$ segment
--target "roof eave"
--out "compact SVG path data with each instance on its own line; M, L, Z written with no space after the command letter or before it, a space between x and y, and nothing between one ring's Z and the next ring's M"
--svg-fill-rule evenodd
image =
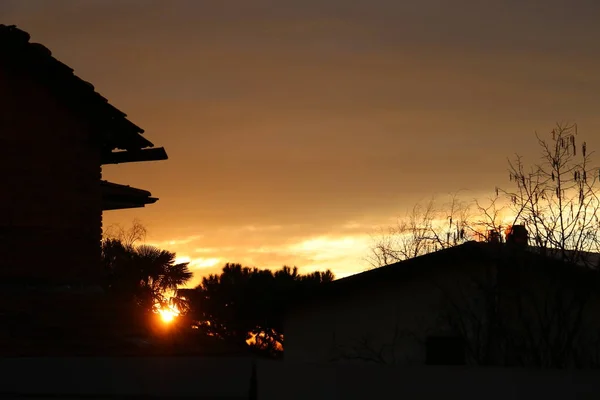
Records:
M149 191L118 184L106 181L101 181L102 201L102 207L103 211L122 209L137 208L145 207L147 205L156 203L158 198L153 197Z
M108 152L103 155L101 163L103 165L136 162L156 161L167 160L168 156L164 148L160 147L161 148L143 149L138 150L116 151Z

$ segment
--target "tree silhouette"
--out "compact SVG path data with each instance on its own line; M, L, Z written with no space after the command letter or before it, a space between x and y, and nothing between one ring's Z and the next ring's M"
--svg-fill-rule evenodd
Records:
M397 224L379 232L373 239L373 245L367 259L370 265L375 268L393 263L402 261L459 244L473 238L473 234L476 230L471 225L470 214L473 209L473 205L461 200L457 194L453 194L447 203L439 205L434 198L425 203L417 203L405 217L398 220Z
M509 164L509 177L515 186L513 190L502 190L509 200L515 221L526 225L531 235L532 242L541 251L554 253L564 261L589 264L589 266L598 267L598 260L589 253L600 252L600 221L598 215L600 211L600 189L599 168L592 165L592 153L587 147L586 142L579 143L577 125L558 124L550 133L552 137L545 139L536 134L541 156L539 161L528 167L518 154Z
M175 263L176 255L171 252L146 245L136 246L125 244L115 239L105 239L102 245L102 257L106 275L106 288L109 292L128 300L135 300L145 311L151 311L158 305L164 306L170 300L164 295L168 292L176 290L178 286L183 285L192 278L193 274L188 267L188 263Z
M447 282L437 284L444 294L444 321L464 338L470 360L479 365L494 364L560 368L598 367L600 363L600 338L594 310L598 300L600 261L600 170L592 164L592 153L585 142L579 142L577 125L557 124L546 139L535 133L541 157L529 166L518 153L509 163L509 179L513 186L510 190L498 188L489 205L483 205L476 200L467 207L474 211L464 222L464 229L474 237L481 233L488 240L495 238L501 242L503 233L510 233L513 225L524 225L529 233L529 245L522 248L507 245L494 247L501 255L483 275L474 277L463 287ZM437 249L423 245L440 236L431 234L432 208L417 208L419 218L409 218L398 226L409 229L392 229L378 241L372 249L376 266L417 256ZM499 361L498 354L505 356ZM451 246L459 243L447 242Z
M433 200L426 204L417 204L406 217L399 219L398 224L383 231L376 236L367 259L374 268L400 261L459 244L471 239L488 240L493 236L499 240L503 240L502 234L517 224L525 225L531 236L531 242L540 252L551 253L565 261L596 267L600 266L600 258L593 254L600 251L600 169L592 164L592 153L585 142L578 142L577 125L557 124L546 139L536 133L536 137L540 151L540 160L527 166L523 157L517 154L514 159L508 161L509 179L513 186L510 190L497 187L488 205L478 200L462 201L454 194L448 203L438 207Z
M283 348L284 341L283 332L283 314L286 307L295 297L321 284L334 280L332 271L318 272L301 275L296 268L285 267L275 271L244 267L239 264L228 264L223 267L221 274L206 276L192 294L186 293L189 298L191 312L200 330L208 335L222 338L237 346L244 346L249 342L253 348L257 349L270 356L278 356Z
M140 242L142 242L146 239L147 233L147 229L139 219L133 219L131 227L125 228L119 224L112 224L105 229L103 235L105 239L117 240L127 246L133 246Z

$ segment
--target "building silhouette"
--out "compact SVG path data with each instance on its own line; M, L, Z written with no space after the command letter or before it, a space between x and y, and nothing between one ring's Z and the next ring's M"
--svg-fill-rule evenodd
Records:
M54 58L50 50L40 44L30 42L30 35L14 26L0 25L0 144L3 153L0 159L0 282L1 289L0 310L6 322L0 330L0 342L5 343L3 352L38 353L53 346L65 350L76 347L74 336L85 342L87 333L92 332L103 339L111 312L100 288L102 278L101 259L102 211L141 207L158 201L148 191L102 180L102 165L168 159L164 148L157 148L141 134L145 132L94 90L94 86L76 76L71 68Z
M567 261L557 249L542 249L527 244L528 233L524 226L515 225L511 230L506 243L473 241L343 278L324 285L296 301L287 311L284 324L285 344L284 359L293 363L371 363L404 366L445 365L464 365L539 368L598 368L600 357L599 327L600 293L600 277L598 273L598 253L584 253Z

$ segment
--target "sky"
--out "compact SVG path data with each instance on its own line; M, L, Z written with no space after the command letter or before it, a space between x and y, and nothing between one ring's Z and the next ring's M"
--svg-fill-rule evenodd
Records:
M103 224L128 226L136 217L148 228L148 242L176 252L181 260L190 260L196 283L203 275L218 272L226 261L268 269L293 264L305 272L330 268L339 278L364 270L372 233L392 223L420 200L461 190L470 198L491 195L496 186L509 185L506 158L517 152L535 159L535 131L549 132L557 121L575 121L590 148L599 145L600 115L600 3L595 0L508 0L500 2L481 0L252 0L197 1L193 0L0 0L1 23L18 25L88 82L146 131L145 137L168 152L168 161L105 166L104 179L149 190L161 200L147 208L105 212Z

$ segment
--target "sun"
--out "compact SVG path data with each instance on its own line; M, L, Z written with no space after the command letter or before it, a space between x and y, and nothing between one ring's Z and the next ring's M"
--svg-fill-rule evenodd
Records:
M173 323L175 319L181 315L181 311L178 306L177 302L175 300L176 290L169 290L171 291L166 291L161 294L164 300L168 299L168 301L157 301L154 305L152 312L155 314L157 314L161 321L166 325Z
M168 324L172 323L180 314L180 310L174 305L165 305L161 306L157 304L155 310L154 308L154 313L158 314L163 323Z
M157 311L161 319L164 323L170 323L174 320L177 315L177 311L170 309L161 309Z

